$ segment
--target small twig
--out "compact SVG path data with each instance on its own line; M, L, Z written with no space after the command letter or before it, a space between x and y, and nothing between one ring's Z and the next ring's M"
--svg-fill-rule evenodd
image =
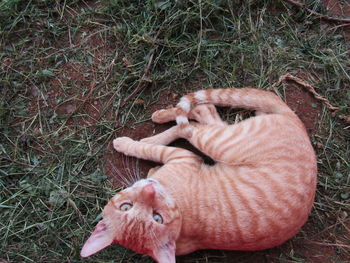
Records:
M330 33L328 32L333 30L333 33L340 28L349 27L350 27L350 24L341 24L339 25L338 25L328 29L329 30L325 31L321 37L322 38L328 34Z
M332 17L324 15L323 15L308 8L303 4L297 1L291 0L284 0L291 4L304 10L308 12L309 14L317 16L321 19L333 22L340 22L349 24L350 23L350 19L344 18L340 18Z
M308 91L313 94L316 99L323 102L329 110L338 110L339 108L340 107L332 106L330 103L328 99L324 98L316 92L314 87L297 77L292 75L288 73L280 77L277 83L272 86L279 86L283 81L287 80L291 80L295 82L303 87Z
M200 22L200 27L199 38L199 42L197 48L197 52L196 59L194 65L195 67L198 64L200 52L202 42L203 34L203 25L202 8L202 2L201 0L197 0L199 1L199 6Z
M97 83L93 82L90 84L90 88L89 92L86 97L82 99L82 101L67 118L66 121L67 122L80 108L84 106L87 101L89 101L93 93L94 88L95 90L96 84Z
M36 166L25 163L14 160L6 157L1 156L0 158L14 163L25 166L31 167L35 167Z
M143 74L137 86L132 93L128 96L121 102L120 107L122 107L132 98L143 89L144 89L146 85L146 81L145 80L147 76L149 73L151 65L153 61L154 53L156 49L157 48L153 48L148 55L149 59L149 60L146 66Z
M146 85L147 81L145 81L150 71L150 70L153 60L155 52L158 46L154 47L153 47L148 54L149 59L147 63L142 76L137 86L132 93L128 96L120 103L119 108L123 107L127 102L142 90L146 87ZM154 37L153 36L152 42L155 43L158 36L159 36L160 31L160 29Z
M350 249L350 245L343 244L337 243L334 244L330 243L325 243L313 241L308 241L308 243L310 243L322 246L333 247L341 247Z
M345 114L341 114L337 117L340 119L344 121L348 124L350 124L350 116L346 116Z

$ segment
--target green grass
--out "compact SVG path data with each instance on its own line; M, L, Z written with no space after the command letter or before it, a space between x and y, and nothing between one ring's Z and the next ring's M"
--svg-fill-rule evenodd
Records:
M0 262L151 262L151 260L117 246L106 249L90 259L81 260L79 256L80 248L99 218L107 199L118 189L105 177L106 147L125 125L132 126L150 119L149 107L156 103L161 90L169 90L179 94L203 88L252 86L268 90L284 73L317 72L320 78L312 83L320 94L341 109L333 116L325 107L319 116L318 127L312 137L313 143L321 143L323 147L318 148L319 180L316 201L307 227L295 238L279 248L263 252L246 253L232 252L200 252L178 259L182 262L237 262L280 262L310 262L309 254L297 244L309 245L315 255L321 251L332 262L350 261L349 248L341 245L350 245L350 142L349 125L336 117L340 114L350 115L350 82L349 43L335 24L329 24L288 5L282 1L227 1L221 0L181 1L130 1L118 0L84 1L6 0L0 2L0 151L0 221L1 245ZM150 84L122 108L118 106L138 85L153 48L156 48L148 77ZM318 1L308 1L309 7L319 12L324 12ZM90 117L93 107L98 108L98 116Z

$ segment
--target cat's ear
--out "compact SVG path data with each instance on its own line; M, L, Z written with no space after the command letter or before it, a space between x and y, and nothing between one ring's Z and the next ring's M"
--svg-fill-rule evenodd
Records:
M176 262L175 257L175 252L176 248L175 241L171 241L169 242L163 246L160 247L153 251L153 258L159 263L174 263Z
M85 243L81 251L80 255L83 257L87 257L92 255L106 247L112 244L114 238L113 235L106 224L102 219L96 226L94 231L89 238Z

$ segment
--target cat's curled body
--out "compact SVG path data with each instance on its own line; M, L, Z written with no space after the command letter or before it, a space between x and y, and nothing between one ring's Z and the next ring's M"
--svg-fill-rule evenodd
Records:
M113 143L116 150L135 157L152 160L165 165L149 171L148 178L137 182L132 186L114 196L105 207L102 219L83 248L81 256L88 256L113 243L118 243L140 253L148 254L160 263L175 262L175 255L186 254L199 249L258 250L270 248L278 245L295 235L306 221L314 200L317 169L315 155L306 131L301 121L289 107L273 93L250 88L241 89L213 89L191 93L183 97L175 108L155 112L152 117L153 121L160 123L176 119L178 125L160 134L144 139L139 142L125 137L115 139ZM213 104L255 110L256 116L232 125L228 125L220 119ZM217 162L212 166L204 164L201 158L188 150L165 146L179 137L185 137L189 142ZM187 117L197 120L189 123ZM190 105L199 105L192 110Z

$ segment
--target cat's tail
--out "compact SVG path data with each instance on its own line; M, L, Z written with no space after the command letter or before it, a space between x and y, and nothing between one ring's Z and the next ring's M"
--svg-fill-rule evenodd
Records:
M200 90L196 92L190 93L182 97L176 107L176 122L187 136L191 133L188 119L188 115L194 105L209 103L219 106L238 108L242 108L251 110L255 110L257 114L275 114L294 115L293 111L274 93L267 91L247 87L239 89L234 88L228 89L214 89Z

